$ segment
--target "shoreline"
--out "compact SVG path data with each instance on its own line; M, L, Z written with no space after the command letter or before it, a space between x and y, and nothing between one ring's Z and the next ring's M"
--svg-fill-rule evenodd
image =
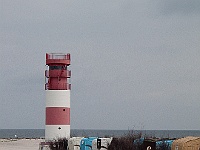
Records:
M17 138L13 139L5 138L1 138L0 141L0 149L3 150L35 150L39 149L39 145L41 141L42 143L44 140L45 139L29 138Z

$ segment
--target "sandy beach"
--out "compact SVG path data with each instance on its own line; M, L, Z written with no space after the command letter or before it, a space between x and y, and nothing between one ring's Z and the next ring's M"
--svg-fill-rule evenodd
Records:
M38 150L39 148L39 143L45 140L41 139L0 139L0 150Z

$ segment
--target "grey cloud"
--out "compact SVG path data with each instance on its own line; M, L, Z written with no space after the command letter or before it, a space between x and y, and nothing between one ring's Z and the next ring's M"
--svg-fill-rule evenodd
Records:
M161 1L159 2L161 5L162 10L161 11L166 14L180 14L184 15L191 14L199 14L200 12L200 1L198 0L164 0L166 1Z

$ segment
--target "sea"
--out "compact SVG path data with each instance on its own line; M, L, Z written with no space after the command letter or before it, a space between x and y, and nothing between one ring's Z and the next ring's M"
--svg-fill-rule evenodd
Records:
M117 137L124 136L132 134L137 135L141 134L144 137L148 137L167 138L179 138L189 136L196 136L200 137L200 130L100 130L82 129L71 129L71 136L76 137L83 137L81 136L88 137ZM43 129L0 129L0 138L44 138L45 134L45 130Z

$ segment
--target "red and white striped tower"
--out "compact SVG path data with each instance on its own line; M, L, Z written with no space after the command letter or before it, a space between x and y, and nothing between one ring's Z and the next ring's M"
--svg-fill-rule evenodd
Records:
M45 140L47 141L60 138L69 138L70 136L70 94L71 84L68 83L68 80L71 76L71 71L66 69L70 64L70 54L54 53L49 53L51 54L46 54L46 64L48 68L45 72L46 82L45 86L46 94L46 113Z

